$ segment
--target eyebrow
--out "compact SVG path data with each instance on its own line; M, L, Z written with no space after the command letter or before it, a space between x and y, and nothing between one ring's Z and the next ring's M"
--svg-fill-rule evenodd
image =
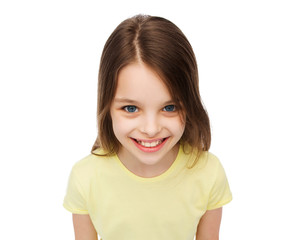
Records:
M120 103L132 103L137 104L138 102L134 100L125 98L115 98L114 101Z
M116 98L112 101L114 101L118 103L126 103L137 104L140 103L136 101L131 99L125 98ZM172 100L169 100L165 102L161 105L171 105L176 103Z

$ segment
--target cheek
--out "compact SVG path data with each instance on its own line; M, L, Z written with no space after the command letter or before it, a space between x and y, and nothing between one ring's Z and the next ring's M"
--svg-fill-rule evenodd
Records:
M184 121L180 119L182 118L176 118L172 119L167 119L167 122L166 123L170 131L173 132L174 135L179 135L177 136L181 137L185 129L185 122L182 122Z
M112 117L112 125L114 133L117 137L123 132L124 132L124 124L122 124L121 119L119 117L113 116Z
M112 115L112 125L114 133L117 138L123 137L125 135L129 134L129 132L131 132L135 126L135 121L128 119L118 115Z
M179 125L179 133L181 136L181 138L185 130L185 123L184 123L181 121Z

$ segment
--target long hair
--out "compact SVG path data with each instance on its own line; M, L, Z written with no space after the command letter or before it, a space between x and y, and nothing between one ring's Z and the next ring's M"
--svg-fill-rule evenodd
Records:
M181 143L190 145L193 150L197 150L197 157L203 151L208 151L210 147L211 139L210 125L208 115L202 103L199 91L199 85L197 64L193 50L188 40L179 28L167 19L145 15L138 15L121 22L113 32L108 39L104 47L100 63L98 81L97 118L98 136L92 148L92 152L98 148L102 148L106 154L112 154L118 152L120 144L114 135L110 113L110 109L116 90L119 71L124 67L135 62L142 62L155 70L168 88L173 99L186 119L184 132L181 139Z

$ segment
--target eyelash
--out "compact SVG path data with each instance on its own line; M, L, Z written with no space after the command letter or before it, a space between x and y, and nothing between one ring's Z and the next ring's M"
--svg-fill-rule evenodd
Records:
M132 105L128 105L123 107L122 108L122 109L129 113L134 113L138 112L138 108L136 106ZM176 110L176 106L174 105L169 105L165 106L162 110L165 112L175 112ZM169 111L165 109L169 107L172 107L172 110ZM131 107L133 111L130 111L130 109ZM133 109L134 108L136 109Z

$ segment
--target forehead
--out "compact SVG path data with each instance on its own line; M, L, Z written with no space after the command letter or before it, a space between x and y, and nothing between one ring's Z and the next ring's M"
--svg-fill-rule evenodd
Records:
M142 63L134 63L129 65L128 65L121 70L118 75L117 89L116 90L115 98L123 98L130 99L141 102L148 101L170 101L172 98L168 89L163 81L155 71L146 65Z

